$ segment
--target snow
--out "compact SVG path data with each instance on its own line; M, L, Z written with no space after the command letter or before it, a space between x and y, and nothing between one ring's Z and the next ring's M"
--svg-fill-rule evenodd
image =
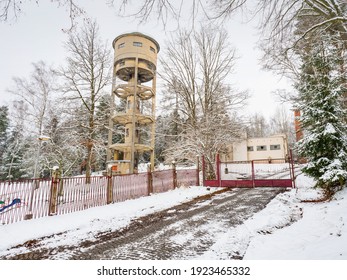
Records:
M322 194L304 184L308 180L302 174L299 178L299 186L297 191L291 193L288 198L289 205L287 205L287 210L298 208L302 213L302 218L290 226L278 230L266 235L257 235L250 243L246 253L243 259L262 260L347 260L347 227L346 223L347 219L347 190L346 188L335 195L331 201L319 203L302 203L301 201L305 199L313 199L322 196ZM252 218L254 222L247 221L251 227L263 219L263 225L267 224L266 228L273 228L271 220L271 209L275 209L276 205L281 198L275 198L268 206L265 210L257 214ZM287 213L281 213L276 217L279 219L274 225L283 223L279 217L285 217ZM266 212L270 212L268 219L265 217ZM280 211L284 211L284 207L280 207Z
M301 202L304 200L320 198L322 194L319 190L313 189L313 180L301 174L297 178L297 188L280 194L274 199L261 211L257 213L241 225L221 231L213 230L219 228L218 221L210 225L215 241L211 248L198 258L205 259L227 259L228 253L237 252L247 260L347 260L347 192L346 188L335 195L331 201L316 203ZM128 225L132 219L150 214L190 200L195 197L207 194L217 189L209 190L203 187L188 187L127 201L59 216L49 217L0 226L0 256L22 253L23 248L9 248L29 240L46 236L55 235L47 240L46 247L74 244L86 239L92 239L97 232L120 229ZM180 244L184 243L185 235L177 236L174 241Z
M334 126L330 123L328 123L325 128L323 132L323 135L335 134L336 132L336 130Z
M188 188L180 188L170 191L141 198L99 207L92 208L82 211L62 215L47 217L0 226L0 256L4 254L6 249L26 241L59 233L66 232L63 236L57 236L52 244L47 244L47 246L55 246L76 244L77 242L88 238L92 238L98 232L106 231L111 229L116 230L127 226L131 220L159 211L190 200L195 197L211 193L206 188L200 187L192 187Z

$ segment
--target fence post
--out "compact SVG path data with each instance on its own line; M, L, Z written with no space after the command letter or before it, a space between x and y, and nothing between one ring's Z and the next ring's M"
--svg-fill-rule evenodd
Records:
M196 176L196 182L197 186L200 186L200 181L199 177L200 169L199 156L197 156L197 161L196 165L197 163Z
M29 220L33 218L33 210L32 212L33 206L33 201L34 193L37 188L37 181L35 180L39 180L34 178L33 180L32 178L32 186L30 194L31 192L31 194L29 202L29 209L28 213L24 216L24 220Z
M252 175L252 186L254 189L255 185L255 171L254 164L254 160L251 161Z
M220 166L220 156L218 153L216 158L217 164L216 163L217 172L217 178L219 183L219 187L220 187L222 186L221 181Z
M52 180L50 196L49 207L49 211L48 215L50 216L56 214L57 212L57 200L58 188L60 177L60 173L59 168L55 168L54 166L53 171Z
M202 185L205 186L205 180L206 176L205 172L206 174L205 165L205 157L203 154L202 159Z
M109 204L113 203L113 185L112 178L113 180L112 176L108 175L107 176L107 204Z
M176 166L176 162L174 161L172 161L173 173L173 186L175 190L177 187L177 177Z
M150 166L147 167L148 183L148 197L152 192L153 194L153 178L151 168Z

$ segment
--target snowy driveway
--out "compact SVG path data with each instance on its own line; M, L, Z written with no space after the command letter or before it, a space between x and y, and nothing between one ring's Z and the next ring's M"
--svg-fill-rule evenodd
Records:
M69 257L73 259L138 259L142 260L150 259L240 259L248 246L248 242L238 242L242 236L232 236L232 229L240 225L254 214L262 209L278 194L283 191L282 189L266 188L256 188L254 189L234 189L216 195L208 199L186 203L158 213L141 218L135 221L125 230L100 234L95 242L87 242ZM240 244L229 244L235 246L226 246L224 237L229 243L233 241ZM223 244L224 251L219 248L219 243Z

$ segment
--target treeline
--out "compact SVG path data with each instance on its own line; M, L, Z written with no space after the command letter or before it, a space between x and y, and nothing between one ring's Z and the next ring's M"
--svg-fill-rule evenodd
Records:
M337 187L345 186L347 178L346 82L347 54L347 4L345 0L270 0L266 1L228 0L213 0L205 2L195 1L185 3L191 10L191 27L178 30L177 35L168 42L166 50L161 53L162 71L158 73L164 84L163 94L167 113L158 119L157 136L159 142L156 147L159 160L191 160L204 153L211 168L216 153L224 150L226 143L238 138L249 122L254 135L261 135L266 127L258 116L255 124L248 118L243 118L241 112L248 97L247 92L240 92L231 87L228 78L235 61L234 51L227 42L228 19L242 8L246 17L250 10L250 16L259 19L260 38L258 46L263 52L262 65L267 69L291 79L295 92L279 92L279 97L301 111L301 127L304 137L297 147L298 154L308 162L303 171L314 178L319 186L329 193ZM100 107L102 102L107 109L108 94L103 92L109 82L108 48L89 34L97 35L91 24L77 33L72 32L66 44L68 56L66 65L51 72L45 63L34 64L35 71L30 79L17 79L13 94L26 93L15 103L12 114L7 120L8 110L3 107L1 128L2 177L11 174L8 169L17 168L18 177L33 174L33 166L50 166L58 163L66 174L85 167L87 175L94 168L101 168L105 151L104 135L108 129L105 123L109 113ZM154 15L165 24L168 19L180 19L183 3L171 0L139 1L135 15L144 21ZM17 5L7 5L10 1L0 1L4 8L0 20L7 21L10 13L17 15L22 1L13 1ZM56 1L71 8L70 13L73 26L77 16L84 13L83 7L72 1ZM129 5L128 1L110 1L111 6L118 4L125 13ZM37 142L37 135L46 134L50 135L50 143ZM54 94L54 102L46 96L47 92ZM196 29L198 19L206 24ZM50 148L55 152L43 157L43 152L48 153ZM43 95L39 99L36 94Z
M32 63L32 72L26 77L15 77L13 87L7 90L16 98L11 107L0 107L1 118L0 135L0 176L1 180L50 176L53 166L58 166L62 176L85 174L89 177L92 172L105 170L106 164L108 129L114 130L113 143L122 142L124 138L124 128L116 125L109 127L110 110L111 106L110 87L112 76L112 49L99 38L97 22L88 21L79 29L72 29L65 44L67 55L65 64L54 68L43 61ZM268 123L264 117L258 115L246 117L243 113L249 94L233 89L229 84L231 71L235 62L235 50L232 48L226 30L209 24L192 33L183 29L167 43L167 47L161 52L160 59L159 79L165 83L157 93L160 97L160 104L157 116L155 152L157 164L161 162L195 162L197 155L205 155L212 170L216 154L224 152L227 146L244 136L246 130L251 138L277 133L291 134L293 121L288 110L280 109ZM116 103L116 110L121 111L125 104Z
M41 177L48 177L53 166L58 166L63 176L74 175L84 173L88 176L95 170L101 170L105 168L107 138L110 102L108 87L112 78L110 74L111 64L110 48L100 39L96 22L89 21L82 27L71 31L65 44L67 56L64 65L53 68L43 61L32 63L32 71L28 77L14 77L14 86L8 90L16 98L11 108L1 107L0 175L1 179L11 179Z

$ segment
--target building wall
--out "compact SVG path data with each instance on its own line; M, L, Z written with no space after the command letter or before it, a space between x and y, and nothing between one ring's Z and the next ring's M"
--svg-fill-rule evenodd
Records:
M247 160L248 156L247 148L248 142L248 140L246 139L240 142L234 143L233 142L231 152L232 150L232 161L243 161Z
M152 72L153 77L156 69L157 55L159 51L159 45L154 39L147 36L141 33L134 32L136 33L129 33L118 36L113 42L114 52L115 52L114 59L115 64L116 68L116 74L121 69L128 68L132 68L136 67L134 59L136 56L139 60L139 61L137 66L142 69L147 69ZM125 75L124 80L129 80ZM151 63L152 65L147 64Z
M226 157L228 161L245 161L263 159L281 159L286 158L288 150L287 137L283 134L268 137L256 138L252 138L246 139L236 143L231 144L232 148L230 154Z

